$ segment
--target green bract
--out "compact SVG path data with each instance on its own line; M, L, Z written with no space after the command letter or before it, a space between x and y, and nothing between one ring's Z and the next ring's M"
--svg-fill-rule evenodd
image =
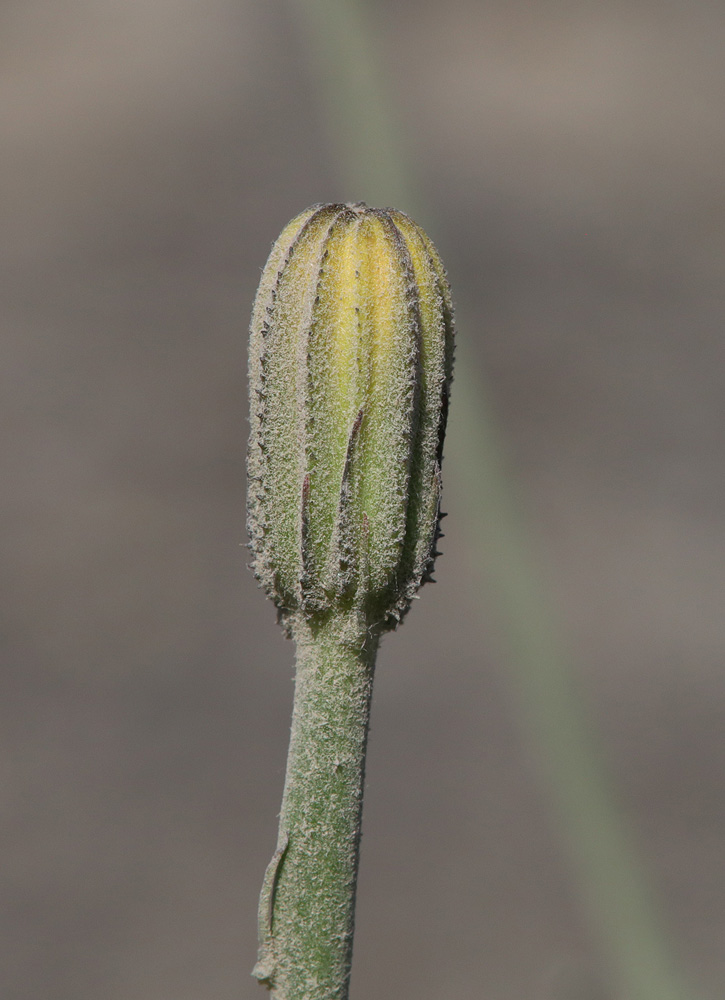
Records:
M252 315L250 349L249 526L255 573L291 633L298 621L324 620L330 613L353 612L366 629L379 633L398 624L421 583L430 578L438 533L442 449L452 368L453 322L449 287L441 260L426 234L401 211L333 203L309 208L289 223L273 247L262 276Z

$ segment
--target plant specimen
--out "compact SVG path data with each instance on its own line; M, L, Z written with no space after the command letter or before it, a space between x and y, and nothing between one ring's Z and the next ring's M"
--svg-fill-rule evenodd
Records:
M314 205L290 222L274 245L261 279L252 316L250 346L249 527L254 570L297 649L295 701L277 848L266 873L260 903L260 955L254 974L280 1000L346 1000L350 973L366 743L375 659L382 634L398 626L421 584L430 579L440 532L441 464L453 360L453 317L448 282L439 257L427 235L403 212L357 204Z

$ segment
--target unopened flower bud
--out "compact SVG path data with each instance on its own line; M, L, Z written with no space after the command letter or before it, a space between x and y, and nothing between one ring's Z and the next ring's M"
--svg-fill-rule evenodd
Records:
M249 525L254 571L290 631L300 616L307 621L339 611L354 611L369 629L379 632L397 625L420 585L430 578L439 530L442 450L452 369L453 323L449 286L438 254L423 230L401 211L334 204L311 207L290 222L274 245L261 279L251 322L250 358Z

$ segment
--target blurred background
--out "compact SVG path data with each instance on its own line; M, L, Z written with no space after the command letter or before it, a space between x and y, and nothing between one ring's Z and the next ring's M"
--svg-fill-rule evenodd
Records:
M265 996L249 977L256 953L256 905L263 872L274 846L291 711L293 652L245 564L246 326L260 270L281 227L308 203L369 197L351 186L292 0L4 0L0 12L2 538L0 991L4 1000L236 1000ZM415 172L415 206L446 261L459 310L459 337L486 390L539 570L620 807L676 962L703 999L721 996L725 977L725 671L725 388L724 289L725 8L699 0L569 2L565 0L370 0L366 6L400 144ZM451 459L446 468L444 557L401 631L382 644L373 707L352 997L400 1000L629 1000L609 981L522 714L470 537L472 499ZM467 429L457 425L455 386L450 426L464 455Z

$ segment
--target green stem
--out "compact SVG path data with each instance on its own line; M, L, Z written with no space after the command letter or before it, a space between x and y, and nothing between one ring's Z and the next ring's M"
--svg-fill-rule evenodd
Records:
M253 975L270 988L276 1000L347 1000L353 941L355 895L358 869L365 756L377 637L372 637L351 617L339 617L314 628L303 622L296 623L297 659L294 710L277 850L268 867L260 901L260 958Z

